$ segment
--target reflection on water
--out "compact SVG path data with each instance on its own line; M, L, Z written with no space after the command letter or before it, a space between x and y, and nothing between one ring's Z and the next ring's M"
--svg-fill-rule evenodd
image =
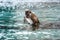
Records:
M0 39L3 40L58 40L59 39L60 40L60 33L59 35L60 31L59 29L42 29L35 31L24 31L13 29L0 29Z

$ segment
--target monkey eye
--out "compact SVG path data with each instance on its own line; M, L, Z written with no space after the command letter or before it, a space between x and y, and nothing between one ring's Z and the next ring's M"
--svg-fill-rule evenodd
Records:
M28 11L24 12L27 13L28 13Z

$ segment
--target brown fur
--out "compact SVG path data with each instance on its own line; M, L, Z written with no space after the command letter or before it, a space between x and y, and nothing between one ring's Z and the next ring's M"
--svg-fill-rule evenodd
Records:
M31 18L31 19L33 22L32 26L33 30L35 30L39 28L39 25L40 23L36 15L30 11L25 11L25 14L27 18ZM30 16L30 14L31 14L31 15Z

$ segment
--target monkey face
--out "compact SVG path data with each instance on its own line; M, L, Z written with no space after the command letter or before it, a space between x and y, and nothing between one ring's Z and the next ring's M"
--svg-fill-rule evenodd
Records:
M31 11L25 11L25 15L28 16L30 15Z

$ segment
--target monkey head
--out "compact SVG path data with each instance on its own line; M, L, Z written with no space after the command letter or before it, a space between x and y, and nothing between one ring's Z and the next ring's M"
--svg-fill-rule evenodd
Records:
M30 10L26 10L25 13L26 17L29 17L31 13L31 11Z

